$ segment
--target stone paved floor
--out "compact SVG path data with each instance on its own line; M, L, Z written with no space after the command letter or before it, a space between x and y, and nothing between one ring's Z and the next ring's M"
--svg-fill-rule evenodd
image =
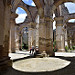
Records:
M75 57L75 53L73 52L74 53L66 52L68 53L64 52L55 52L55 56L59 56L68 57Z
M54 57L46 57L42 58L36 58L24 59L19 61L15 61L13 64L13 68L20 71L27 72L40 72L53 71L64 68L65 67L69 65L70 63L70 61L64 60Z
M67 66L58 70L53 71L39 72L24 72L18 71L10 67L5 71L1 72L0 71L0 75L75 75L75 54L69 54L71 53L65 54L67 53L60 53L63 55L61 55L58 53L55 54L57 55L56 58L58 58L72 62L70 63L71 64ZM22 60L25 59L23 60L27 59L29 59L25 57L25 58L22 59ZM64 57L64 55L65 55L65 56ZM16 61L17 61L17 60L16 59ZM57 63L57 62L56 61L56 63ZM62 63L61 62L61 64L62 64ZM46 65L47 65L47 64L46 63ZM20 59L20 60L21 60L21 59Z
M16 53L9 53L9 57L12 57L9 59L14 60L24 58L30 56L30 55L29 51L16 51Z

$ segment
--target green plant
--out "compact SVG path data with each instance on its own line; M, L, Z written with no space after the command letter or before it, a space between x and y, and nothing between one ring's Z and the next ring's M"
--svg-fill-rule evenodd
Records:
M75 49L75 46L72 46L73 50Z
M68 52L69 48L70 47L66 46L65 47L66 52Z
M24 43L22 45L22 49L24 49L28 50L28 45Z
M56 39L53 43L53 48L56 44Z
M73 48L70 48L70 50L73 50Z

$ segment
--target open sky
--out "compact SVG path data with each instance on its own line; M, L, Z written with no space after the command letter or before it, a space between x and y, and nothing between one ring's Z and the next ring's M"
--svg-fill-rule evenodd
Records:
M22 8L18 7L16 11L17 14L19 15L16 19L16 23L22 23L25 19L27 15L27 14ZM74 3L69 2L65 3L65 5L68 9L70 14L71 13L75 13L75 3ZM31 6L35 6L34 2L31 0L22 0L23 2ZM75 22L75 19L73 19L68 22ZM54 25L53 29L57 28L55 26L55 22L52 24L54 24L53 27ZM55 18L55 15L54 16Z
M68 9L70 14L71 13L75 13L75 3L74 3L69 2L65 3L65 5ZM75 22L75 19L71 19L71 20L68 21L70 22Z
M16 23L20 23L24 22L25 19L27 15L27 13L25 12L26 11L21 8L19 6L16 11L17 14L19 15L16 19ZM34 2L31 0L22 0L23 2L29 5L34 6L35 6Z

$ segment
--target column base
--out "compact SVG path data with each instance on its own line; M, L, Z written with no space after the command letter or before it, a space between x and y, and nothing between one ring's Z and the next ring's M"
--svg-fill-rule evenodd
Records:
M57 50L57 52L67 52L63 49L59 49L61 50Z
M51 53L53 54L49 54L49 57L54 57L55 55L55 53Z
M47 51L42 51L44 52L40 54L42 54L46 57L51 57L55 56L55 53L52 51L53 52L49 51L45 50Z
M11 61L9 57L5 57L1 59L0 60L0 71L6 70L7 68L12 66L12 59Z
M13 50L11 50L11 53L15 53L15 51Z
M50 50L46 50L47 55L50 57L55 56L55 52L51 49Z

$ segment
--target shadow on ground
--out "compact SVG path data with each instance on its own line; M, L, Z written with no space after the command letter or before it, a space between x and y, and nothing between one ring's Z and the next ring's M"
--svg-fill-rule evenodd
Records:
M55 57L58 58L63 59L71 62L70 65L69 65L66 67L62 69L54 71L46 72L21 72L14 69L10 67L5 71L1 72L0 71L0 75L75 75L75 57ZM22 59L27 59L31 57L26 57L28 58L24 58ZM14 60L17 61L19 60ZM20 58L20 60L21 60L21 59ZM46 63L46 65L47 65L47 64Z

